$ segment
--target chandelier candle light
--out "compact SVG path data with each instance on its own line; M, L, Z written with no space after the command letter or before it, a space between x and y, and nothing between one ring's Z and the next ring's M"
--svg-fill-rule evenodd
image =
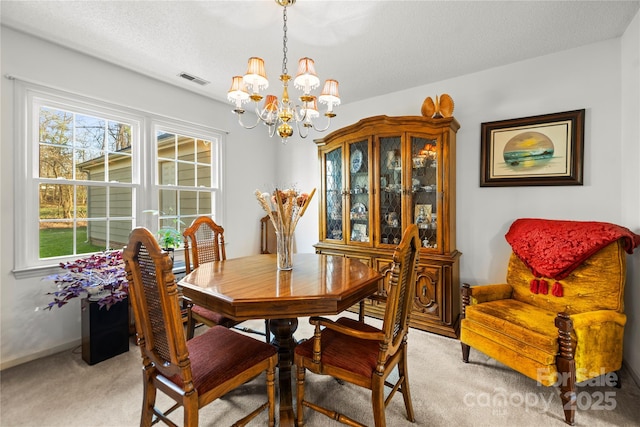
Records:
M293 235L298 221L302 217L315 193L315 187L310 194L304 193L300 194L297 190L293 189L281 190L276 189L272 194L265 192L255 191L256 198L261 206L268 214L276 232L277 244L277 258L279 270L291 270L293 267Z
M268 131L270 138L277 132L284 144L294 133L292 122L294 123L301 138L306 138L311 128L319 132L323 132L329 129L331 118L336 116L332 108L340 104L337 81L332 79L326 80L319 98L310 93L319 86L320 81L316 73L313 59L307 57L299 59L297 75L293 81L295 87L304 92L299 98L302 105L297 105L289 99L288 86L292 76L288 76L287 61L287 7L293 5L296 0L275 0L283 9L283 55L281 80L283 85L283 92L280 100L274 95L267 95L261 109L260 102L263 98L258 91L266 89L269 85L266 75L263 58L253 57L249 58L247 71L244 76L234 76L228 94L228 100L235 105L234 113L238 115L238 121L241 126L247 129L252 129L262 122L268 127ZM254 103L257 120L254 125L245 125L242 121L242 116L246 111L241 106L250 99ZM320 115L317 104L318 99L321 103L328 105L324 115L328 120L325 128L317 128L313 121Z

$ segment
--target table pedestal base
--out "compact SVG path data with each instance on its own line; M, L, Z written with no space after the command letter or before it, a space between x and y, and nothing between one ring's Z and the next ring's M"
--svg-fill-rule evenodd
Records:
M297 343L293 337L293 335L298 326L298 318L289 318L287 319L270 319L269 324L270 331L273 335L272 343L278 348L279 361L278 366L279 395L279 426L295 426L295 418L293 408L292 385L292 378L291 373L293 362L293 353Z

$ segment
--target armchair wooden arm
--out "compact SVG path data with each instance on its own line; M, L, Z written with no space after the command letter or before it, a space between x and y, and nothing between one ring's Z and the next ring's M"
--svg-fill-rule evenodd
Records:
M384 340L384 334L382 331L378 332L369 332L353 329L325 318L321 317L311 317L309 321L311 324L315 325L315 329L317 333L314 337L317 335L319 339L320 328L323 327L333 330L342 334L361 339L379 341Z

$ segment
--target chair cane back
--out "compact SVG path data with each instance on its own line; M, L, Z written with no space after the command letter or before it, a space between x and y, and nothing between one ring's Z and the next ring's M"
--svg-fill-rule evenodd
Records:
M226 260L224 233L224 228L213 221L210 217L200 216L194 220L190 226L183 232L185 248L185 257L186 273L188 274L202 263ZM197 324L203 324L209 327L220 325L228 328L235 327L240 323L221 314L187 301L187 339L193 338ZM268 332L261 332L246 328L236 328L242 331L266 336L269 343Z
M375 328L362 322L343 317L334 322L323 317L312 317L309 322L315 326L314 337L295 347L294 363L297 367L297 426L304 426L304 407L310 408L344 424L352 426L365 426L344 415L311 402L305 396L305 370L321 375L329 375L339 380L351 383L371 390L374 422L376 427L386 426L385 409L397 390L403 395L408 420L414 422L414 413L411 400L408 378L407 353L407 336L409 328L409 316L415 291L416 270L419 256L420 242L416 225L411 225L405 231L402 240L394 252L388 295L382 329ZM397 365L399 378L395 384L388 383L387 378ZM384 398L385 386L391 388L388 398Z
M266 372L267 402L233 425L244 425L264 410L268 409L269 426L275 425L275 367L277 363L277 352L274 347L220 326L212 328L205 333L191 340L186 340L181 318L178 291L172 271L172 263L168 254L160 249L155 238L147 229L140 227L132 231L123 253L131 301L134 314L137 338L143 361L144 395L140 425L146 427L161 421L171 426L177 425L168 417L172 412L183 406L183 426L198 427L199 409L264 372ZM156 397L158 389L177 402L165 412L156 407Z

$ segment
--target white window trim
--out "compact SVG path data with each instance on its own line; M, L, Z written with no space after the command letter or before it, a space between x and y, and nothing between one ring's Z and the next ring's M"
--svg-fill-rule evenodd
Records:
M224 185L223 178L225 133L210 127L134 109L16 79L14 83L14 93L15 149L14 212L15 219L14 262L13 272L17 279L40 276L59 270L58 263L77 259L76 255L39 260L38 227L33 225L39 223L38 192L33 190L34 178L39 172L39 164L35 158L38 152L38 120L33 120L35 104L41 98L46 100L46 104L89 114L97 114L105 118L130 123L132 127L132 180L136 198L132 201L134 216L132 227L145 226L155 232L153 222L145 220L142 210L157 208L157 190L155 173L157 162L157 151L155 145L155 130L158 126L212 141L212 163L218 166L215 172L218 180L213 216L222 222L224 215Z
M191 123L179 122L178 121L156 118L150 121L150 133L154 142L153 146L152 160L155 166L147 171L152 175L147 177L153 185L154 191L149 192L148 196L149 200L144 200L148 205L155 206L159 205L158 197L159 189L166 186L160 186L157 166L158 162L158 151L156 135L160 130L170 132L199 139L204 139L211 142L211 163L213 167L212 180L212 188L216 189L211 192L214 203L214 210L212 214L213 219L218 223L224 223L224 204L222 199L224 194L223 189L224 165L222 152L224 144L223 143L224 134L203 126ZM157 223L152 225L146 225L148 228L153 227L157 227Z

